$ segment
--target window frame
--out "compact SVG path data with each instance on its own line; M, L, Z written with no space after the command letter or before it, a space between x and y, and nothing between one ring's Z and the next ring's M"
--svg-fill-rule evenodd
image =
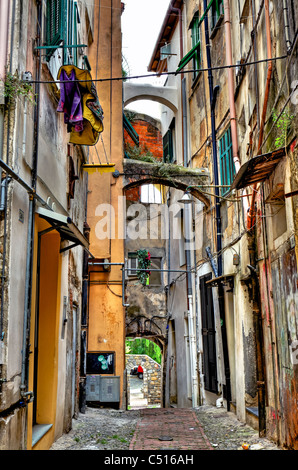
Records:
M158 256L151 256L151 268L156 269L162 269L162 257ZM153 273L152 271L150 275L148 279L146 286L150 288L151 287L162 287L162 272L160 271L154 271L155 276L156 275L159 274L160 278L160 283L154 283L150 282L150 279ZM153 260L159 260L160 262L160 266L159 268L153 267ZM150 267L149 270L150 272Z
M174 163L176 159L175 152L175 118L173 118L169 127L168 130L163 137L163 162L166 163Z
M223 0L213 0L210 11L211 16L210 21L210 25L211 31L214 31L216 28L219 21L224 13L223 11L224 7Z
M80 21L77 0L47 0L46 8L45 33L45 41L47 46L53 46L53 48L47 49L46 58L47 62L49 62L54 53L61 43L62 43L76 47L63 48L62 58L63 64L61 65L67 65L72 64L77 66L78 62L78 53L77 49L78 41L78 24ZM53 27L53 22L57 22Z
M232 140L231 131L231 126L224 132L222 136L219 140L220 162L220 166L221 180L222 186L230 186L228 187L223 187L221 190L221 195L223 196L230 192L230 187L236 174L236 171L233 156Z
M45 40L47 46L53 46L53 49L48 49L46 56L47 61L48 61L58 46L63 40L63 20L64 0L47 0L46 7L46 29L45 33L46 37L46 42ZM52 24L56 21L55 25ZM51 31L54 30L54 32Z
M200 29L200 23L201 25L200 18L198 13L197 11L193 18L191 25L191 37L192 41L193 59L193 67L195 71L193 73L193 80L195 80L199 73L201 66L201 50Z
M138 268L138 260L137 253L135 252L130 252L128 253L127 266L127 276L128 278L133 277L137 277L137 271L136 271ZM136 264L135 266L132 266L132 260L134 260ZM135 271L130 271L133 269Z

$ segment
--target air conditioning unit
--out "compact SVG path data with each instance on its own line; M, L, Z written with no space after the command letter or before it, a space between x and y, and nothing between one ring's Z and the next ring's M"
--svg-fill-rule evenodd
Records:
M94 375L96 376L87 375L86 380L86 401L89 402L114 403L120 403L120 376L108 376Z

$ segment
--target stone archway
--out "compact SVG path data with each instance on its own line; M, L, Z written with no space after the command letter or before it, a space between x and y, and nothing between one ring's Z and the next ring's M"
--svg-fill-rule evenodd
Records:
M175 113L177 112L178 108L177 88L173 87L167 87L161 86L161 87L145 84L137 84L125 82L123 88L123 97L124 107L132 102L140 100L148 100L158 102L168 107Z
M125 159L123 163L123 187L124 191L139 186L149 184L157 184L171 187L183 191L189 190L190 194L201 201L208 208L210 205L210 197L203 192L199 187L210 184L210 178L208 169L204 168L188 168L177 165L158 162L154 163L150 163L139 160Z

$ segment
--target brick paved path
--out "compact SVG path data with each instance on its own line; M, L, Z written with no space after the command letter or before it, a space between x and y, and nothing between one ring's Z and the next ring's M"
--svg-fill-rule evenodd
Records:
M152 409L141 409L141 418L137 426L132 440L130 446L130 450L213 450L213 448L205 435L202 427L193 410L189 409L179 409L173 408L169 409L157 408Z

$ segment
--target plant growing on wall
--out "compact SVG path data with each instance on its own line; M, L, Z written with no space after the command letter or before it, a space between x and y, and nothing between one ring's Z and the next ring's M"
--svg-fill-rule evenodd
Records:
M7 71L5 82L4 80L4 95L7 101L7 105L13 103L18 96L23 96L29 100L33 104L35 104L34 93L31 85L20 79L18 76L17 70L14 75Z
M147 162L156 162L156 160L154 157L153 153L149 151L147 147L143 145L138 146L134 146L130 144L127 142L125 145L125 150L129 158L136 160L139 160Z
M279 130L278 135L275 140L274 142L275 148L280 148L285 146L286 144L287 138L294 115L289 114L289 112L285 110L282 113L280 117L278 117L278 115L275 110L274 110L272 114L272 118L274 123L275 123L278 130Z
M151 265L151 259L150 261L151 256L149 252L145 249L142 249L137 251L138 265L139 271L137 271L137 276L140 282L144 285L146 285L147 281L148 280L151 273L150 273L149 269Z

